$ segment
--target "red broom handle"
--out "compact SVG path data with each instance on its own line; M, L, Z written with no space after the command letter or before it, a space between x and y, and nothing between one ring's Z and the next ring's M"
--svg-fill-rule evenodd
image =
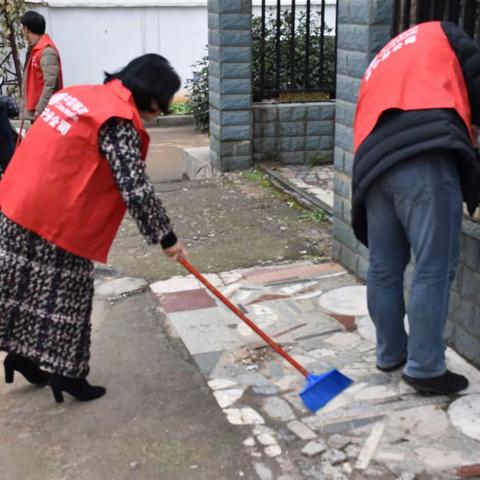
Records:
M238 308L233 304L217 289L202 276L202 274L185 259L181 257L179 257L178 261L203 284L232 311L263 339L270 346L304 376L307 377L309 372L297 362L279 345L275 342L252 321Z

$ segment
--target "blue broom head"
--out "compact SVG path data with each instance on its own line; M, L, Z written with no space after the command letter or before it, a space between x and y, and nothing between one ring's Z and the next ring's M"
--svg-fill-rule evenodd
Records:
M336 369L332 369L321 375L317 376L309 373L307 377L307 383L300 395L305 405L311 412L315 413L317 411L342 392L353 383L353 380L346 376Z

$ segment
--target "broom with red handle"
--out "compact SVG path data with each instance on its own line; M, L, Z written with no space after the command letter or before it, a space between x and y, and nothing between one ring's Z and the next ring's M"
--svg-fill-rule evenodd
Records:
M216 288L192 265L184 257L179 257L178 261L227 307L232 311L268 344L272 348L288 362L307 379L307 385L300 394L302 399L309 410L315 412L340 393L352 383L352 380L337 370L333 369L319 376L316 376L310 373L303 367L280 346L275 342L237 307L230 301Z

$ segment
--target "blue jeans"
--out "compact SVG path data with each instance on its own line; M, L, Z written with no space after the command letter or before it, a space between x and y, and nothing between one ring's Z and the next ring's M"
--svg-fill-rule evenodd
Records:
M443 337L448 314L449 292L458 265L459 243L463 213L462 195L458 170L451 152L434 151L421 154L394 167L374 182L366 196L370 258L368 277L368 308L377 332L377 364L382 367L390 367L407 358L404 372L409 376L417 378L429 378L445 374L445 345ZM415 270L407 304L404 299L404 273L410 259L411 250L415 258ZM409 318L409 334L404 330L404 314Z

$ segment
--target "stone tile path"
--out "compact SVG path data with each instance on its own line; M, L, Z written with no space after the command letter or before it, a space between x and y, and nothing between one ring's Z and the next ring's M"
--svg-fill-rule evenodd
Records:
M333 164L322 165L318 166L300 165L285 165L270 163L268 164L262 164L261 167L265 172L269 176L281 186L304 198L305 201L311 205L324 209L328 214L333 214L334 194L334 168ZM475 221L480 222L480 207L472 217ZM467 211L465 206L465 215L470 218Z
M259 478L264 479L440 479L473 478L480 475L480 372L449 349L447 353L449 367L468 376L472 383L467 392L456 398L420 396L400 380L400 372L386 374L375 369L375 332L367 311L365 287L339 265L301 263L274 267L232 271L208 276L209 280L311 372L317 374L336 367L354 380L353 385L315 414L306 410L298 395L305 381L290 365L264 345L263 341L212 296L200 283L190 276L177 277L150 285L167 315L172 334L181 338L197 364L229 422L245 430L244 448L248 449Z
M263 170L272 178L288 189L292 190L299 195L304 196L306 200L323 209L331 214L333 211L334 187L334 168L332 164L318 166L269 164L262 166Z

